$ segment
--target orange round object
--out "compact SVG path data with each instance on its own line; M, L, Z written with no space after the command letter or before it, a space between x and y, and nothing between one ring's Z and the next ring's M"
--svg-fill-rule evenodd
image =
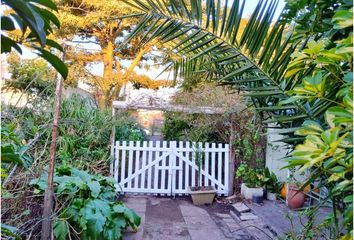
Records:
M286 185L285 182L282 186L280 193L281 197L285 199L286 197Z

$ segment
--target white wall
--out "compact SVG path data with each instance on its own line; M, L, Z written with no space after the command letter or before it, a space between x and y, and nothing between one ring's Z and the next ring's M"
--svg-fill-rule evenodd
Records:
M281 139L285 136L283 136L279 134L278 135L279 129L271 128L277 126L273 124L269 124L268 127L267 141L266 156L266 165L270 170L276 174L279 180L283 182L287 180L288 174L288 170L285 169L283 170L280 169L287 164L283 159L286 155L289 149L287 144L280 142L276 142L276 141Z

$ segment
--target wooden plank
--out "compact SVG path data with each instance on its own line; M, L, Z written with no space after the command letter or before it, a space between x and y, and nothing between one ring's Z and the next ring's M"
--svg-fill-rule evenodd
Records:
M180 158L178 158L178 165L180 169L181 167L181 170L178 170L178 186L177 190L183 190L182 182L183 178L182 180L183 175L182 177L183 169L183 160ZM179 141L178 148L178 152L180 148L183 147L183 141Z
M161 180L160 178L161 184L161 188L162 190L166 190L166 179L165 181L166 174L166 170L161 170ZM162 166L163 167L167 166L166 165L166 159L167 155L161 160ZM167 141L163 141L163 148L166 149L167 147Z
M129 150L128 155L129 153L128 164L128 172L127 177L130 177L132 175L132 171L133 157L134 152L131 150ZM132 188L132 181L128 181L127 188L128 189ZM129 141L129 146L133 146L134 142L133 141ZM124 181L127 179L124 179L121 184L124 184Z
M136 147L138 148L135 152L135 156L134 161L135 165L134 166L134 173L138 171L139 171L140 167L140 153L139 149L140 145L140 141L135 141ZM132 179L133 183L134 183L133 188L138 188L140 187L139 182L139 175L138 175Z
M233 194L233 185L230 186L229 183L230 183L229 179L230 175L229 168L230 170L230 165L229 156L230 158L228 146L229 145L225 144L225 150L228 150L224 152L225 158L225 162L224 167L225 165L224 181L225 186L228 191L228 193L227 195L229 196Z
M195 150L192 152L192 156L191 161L194 165L195 163L196 154L195 149L196 151L195 146L196 146L195 142L192 142L191 147L192 148ZM194 169L192 169L191 185L192 187L196 186L195 177L196 170Z
M221 182L222 182L222 154L220 150L221 150L222 146L222 144L218 144L218 150L219 148L218 157L218 171L217 180Z
M198 142L198 147L197 151L199 152L199 158L197 163L198 169L199 170L200 168L200 173L198 170L197 175L198 173L197 178L199 182L198 185L201 186L202 186L202 180L203 176L201 172L201 171L203 167L203 157L204 153L203 150L203 146L201 142Z
M120 176L121 174L120 182L125 179L126 165L126 151L125 149L121 149L123 150L119 150L122 152L121 167L120 169L121 173ZM127 145L127 142L125 141L123 141L122 144L123 147ZM117 151L119 151L118 148ZM121 187L123 187L122 185Z
M169 162L168 183L168 189L170 189L172 194L174 195L174 192L173 192L176 188L176 172L175 168L176 164L176 155L174 154L170 154ZM173 151L177 151L177 146L176 141L170 141L170 146L169 146Z
M215 154L216 156L215 152L211 152L211 174L215 179L216 177L216 159L214 158L216 158ZM215 149L215 143L212 143L211 146L212 149ZM216 187L215 184L216 183L212 183L211 182L212 186Z
M189 164L186 163L191 160L190 159L189 153L190 154L191 153L181 150L183 156L186 157L185 164L185 174L184 172L185 176L185 189L188 189L189 185L190 187L191 185L189 178L190 173L189 168ZM186 142L186 148L189 148L190 146L190 142ZM182 159L183 161L183 158L179 158Z
M146 165L147 157L146 158L147 152L146 150L143 150L142 157L141 162L142 160L142 167L143 169ZM145 189L145 179L146 171L144 171L141 175L141 188L144 189ZM143 147L147 148L145 147L147 147L147 142L145 141L143 141Z
M152 184L152 167L151 167L149 168L148 169L148 174L147 189L151 189L151 191L153 187ZM148 145L150 149L148 153L148 163L149 165L152 161L153 147L153 141L149 141Z
M159 170L158 172L157 166L159 165L159 161L155 166L154 164L154 190L158 191L158 183L160 179ZM159 142L155 142L156 146L155 146L156 148L154 149L155 159L160 157L160 152L159 152L155 150L158 146L159 145L161 144L160 140Z
M204 164L204 168L207 173L209 173L209 153L205 152L204 153L204 160L205 158ZM204 184L205 186L209 186L209 181L207 177L205 175L204 178ZM205 149L209 148L209 143L205 143Z

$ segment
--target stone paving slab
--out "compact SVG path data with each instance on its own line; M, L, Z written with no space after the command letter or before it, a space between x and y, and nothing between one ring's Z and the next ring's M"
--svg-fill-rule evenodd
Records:
M136 211L136 212L141 218L141 226L144 226L145 224L146 203L147 202L146 198L140 197L136 197L132 198L128 198L125 202L126 206ZM143 232L144 228L143 227L139 227L137 231L138 232L133 232L130 226L124 236L124 239L127 240L143 239Z
M268 227L275 235L280 236L284 235L284 234L292 229L290 221L286 216L287 214L293 221L295 232L298 232L302 227L298 213L299 212L289 209L285 204L285 203L279 200L273 201L264 200L263 205L264 206L260 206L255 204L247 204L250 209L264 222L266 223ZM321 208L318 213L317 217L316 222L319 223L324 220L324 218L328 215L330 210L325 208ZM303 216L301 221L304 223L306 222L306 218Z
M241 221L239 217L231 205L225 205L216 203L206 206L194 206L189 198L180 198L174 199L170 198L147 196L126 196L123 200L127 206L135 210L141 217L141 225L135 234L130 228L124 235L123 239L133 240L139 240L143 239L152 240L206 240L226 240L230 239L237 240L253 240L272 239L272 233L266 229L266 224L259 219L255 220Z
M180 209L182 213L184 219L187 225L188 231L190 235L192 240L198 240L205 239L214 240L225 239L225 237L219 228L212 219L209 215L207 211L201 208L191 205L180 205Z
M252 213L248 212L244 212L246 213L241 213L240 218L242 221L245 221L258 219L258 217Z
M251 209L247 207L244 203L240 202L239 202L237 203L236 203L232 205L235 210L240 213L249 212L250 210Z

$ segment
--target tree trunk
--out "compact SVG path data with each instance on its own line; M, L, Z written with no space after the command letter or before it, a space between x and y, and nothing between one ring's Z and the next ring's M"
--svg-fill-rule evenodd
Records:
M104 64L103 75L101 86L101 94L102 94L99 101L99 104L101 108L107 108L110 104L111 99L110 97L110 93L113 82L113 74L114 50L114 46L113 41L109 41L107 44L106 48L104 49L103 64Z
M52 141L50 147L50 159L48 171L48 185L45 191L43 209L43 216L41 236L41 240L47 240L52 238L52 223L53 199L53 180L55 164L56 150L57 137L58 133L58 128L60 113L61 98L62 92L63 79L58 73L58 77L56 85L55 97L54 116L52 130ZM63 56L62 58L64 62L65 55L63 51ZM65 50L65 46L63 49Z

